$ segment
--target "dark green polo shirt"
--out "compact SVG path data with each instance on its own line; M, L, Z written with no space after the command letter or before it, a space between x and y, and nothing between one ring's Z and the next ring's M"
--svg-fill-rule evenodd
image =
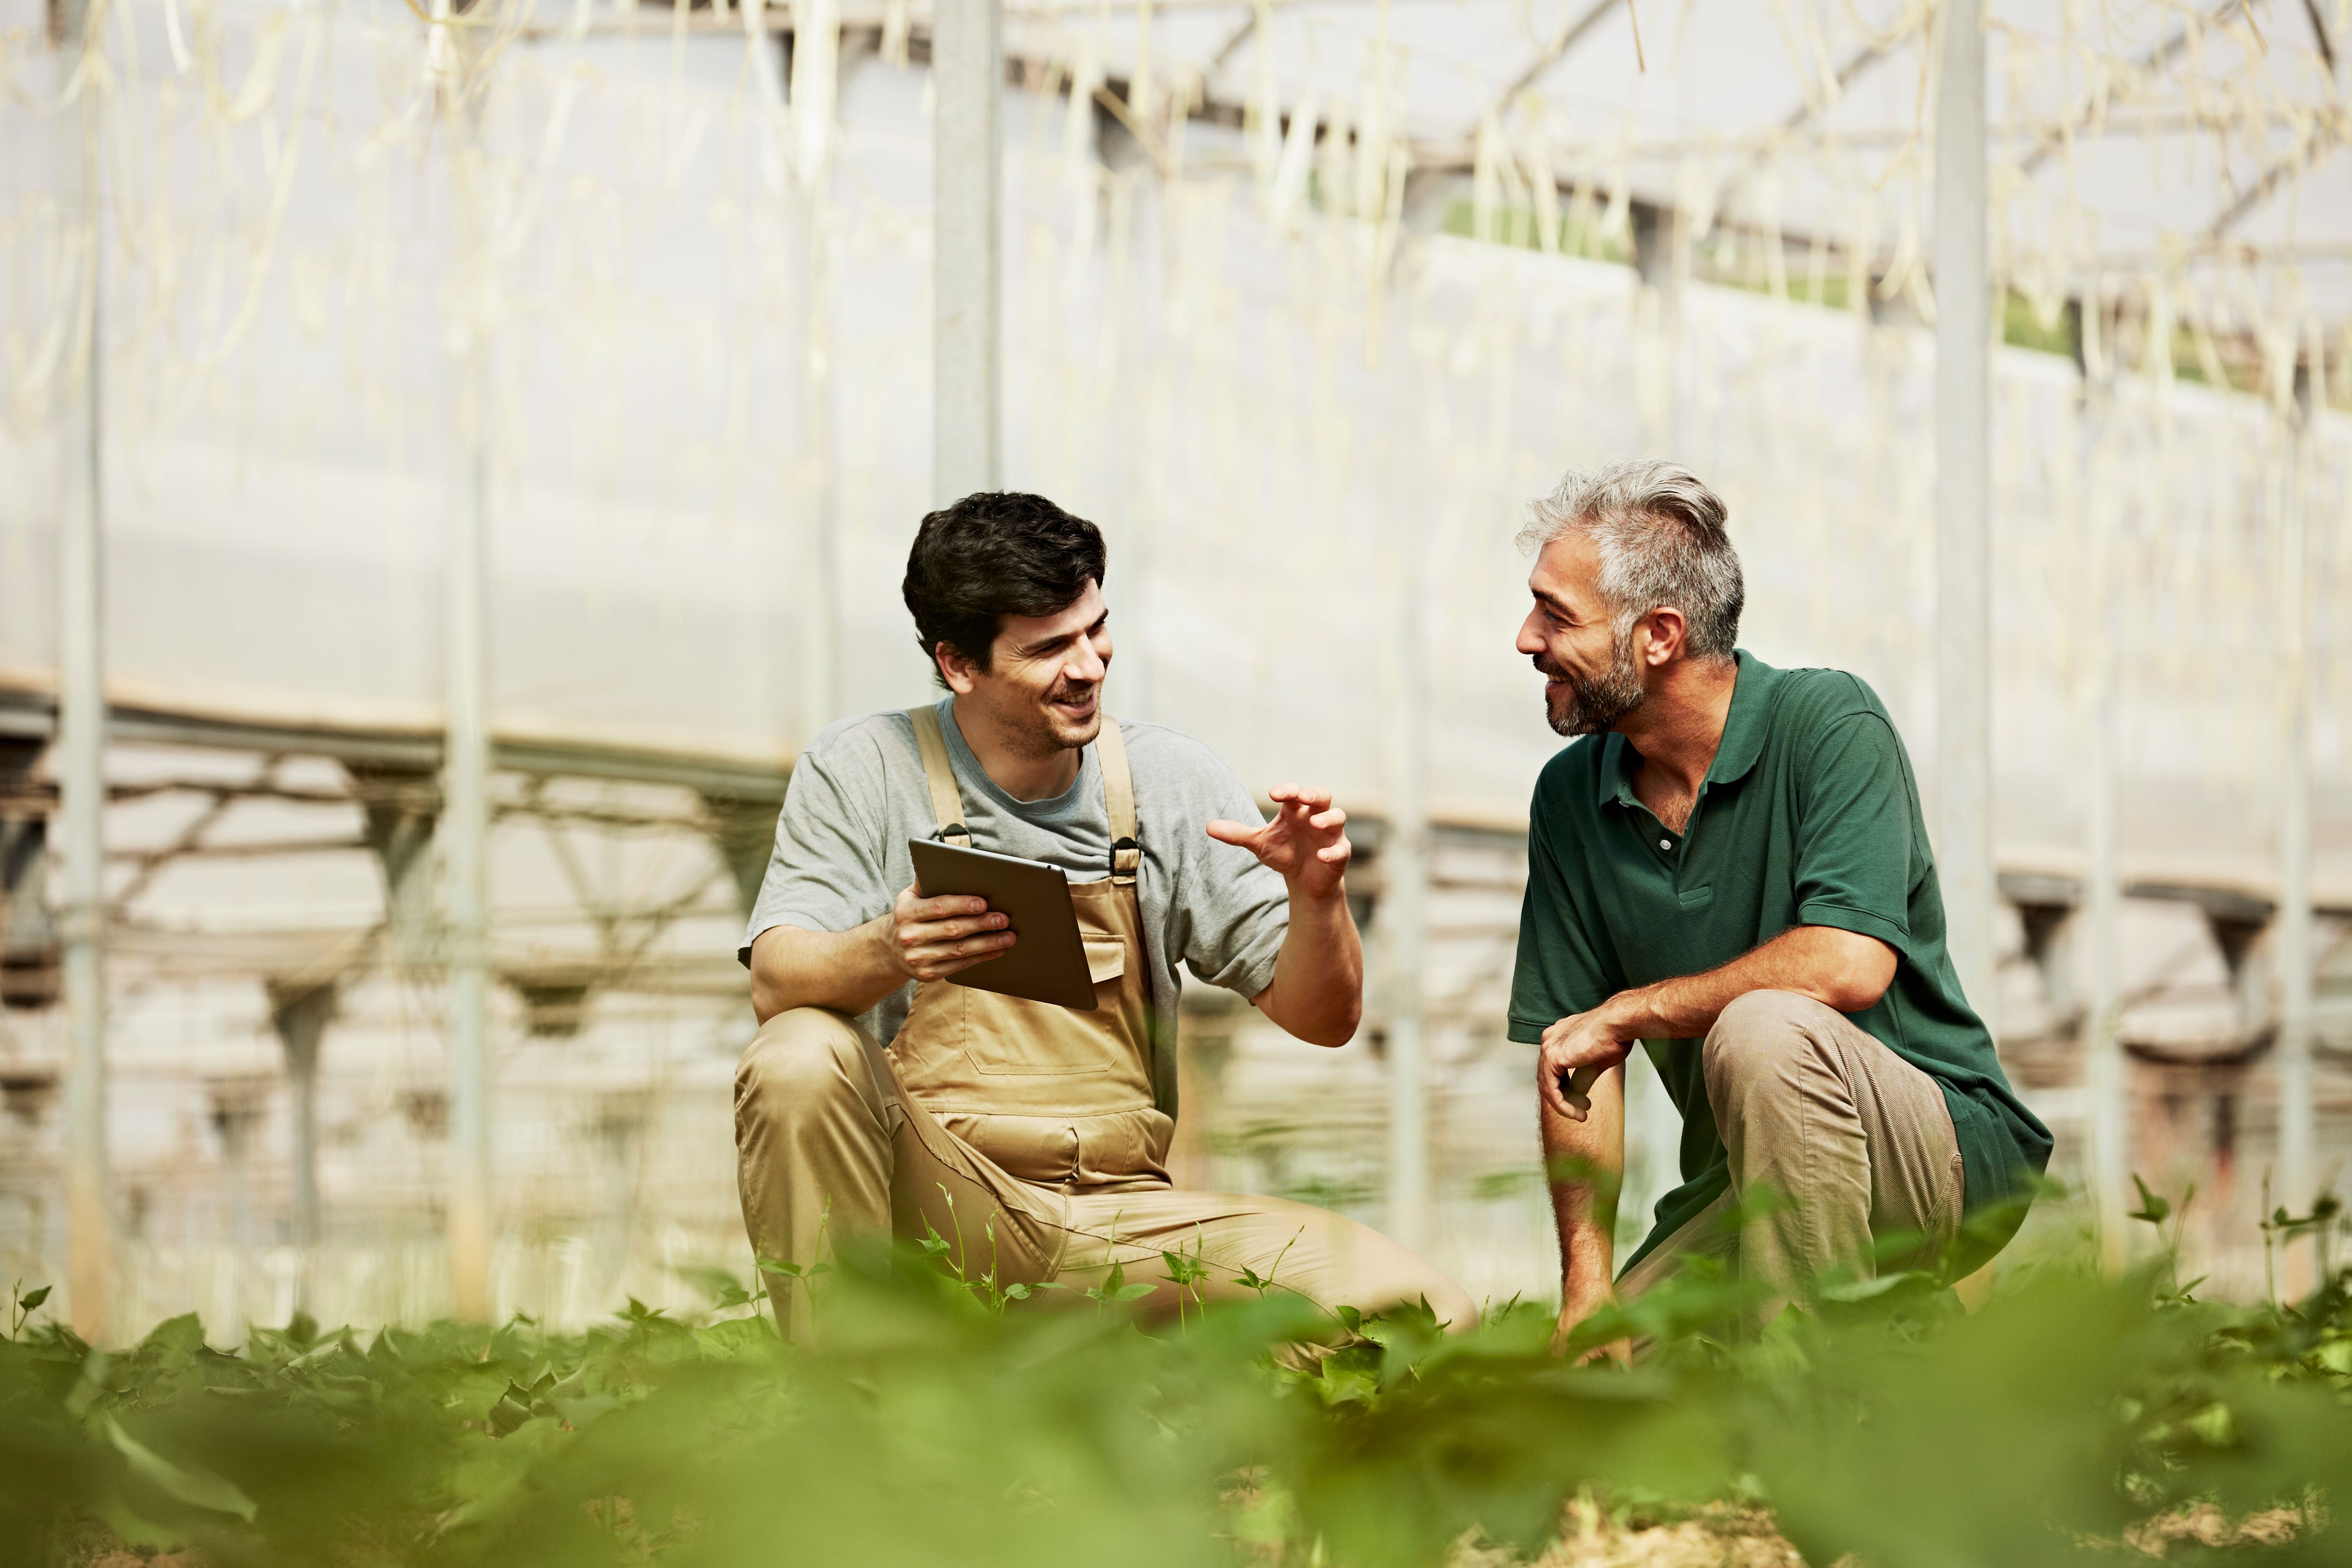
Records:
M2052 1138L2009 1086L1988 1029L1967 1002L1947 952L1940 892L1908 757L1886 711L1864 682L1832 669L1774 670L1742 650L1724 734L1683 834L1668 832L1633 790L1642 758L1620 733L1581 737L1560 751L1540 773L1530 809L1528 869L1509 1016L1509 1038L1532 1044L1558 1019L1589 1010L1620 990L1716 968L1798 925L1834 926L1881 938L1898 953L1897 973L1883 998L1852 1021L1938 1082L1950 1110L1965 1168L1967 1207L1974 1209L2020 1190L2021 1171L2045 1168ZM1727 1156L1706 1093L1697 1039L1643 1042L1684 1121L1679 1186L1657 1203L1654 1227L1628 1267L1728 1186Z

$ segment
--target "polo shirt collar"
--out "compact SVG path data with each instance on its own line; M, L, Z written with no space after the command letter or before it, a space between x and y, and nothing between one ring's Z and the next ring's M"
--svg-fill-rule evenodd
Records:
M1743 650L1735 652L1738 674L1723 734L1707 778L1713 782L1728 782L1739 779L1751 769L1762 751L1769 727L1770 692L1783 673L1757 660L1752 654Z
M1759 758L1769 729L1769 692L1782 674L1742 649L1735 652L1737 670L1735 687L1718 748L1707 776L1709 782L1730 782L1745 776ZM1633 780L1639 760L1622 734L1612 730L1603 739L1603 751L1596 779L1598 804L1635 804Z

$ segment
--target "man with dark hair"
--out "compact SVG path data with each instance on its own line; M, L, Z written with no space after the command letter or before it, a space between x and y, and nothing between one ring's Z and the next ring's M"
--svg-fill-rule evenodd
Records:
M1096 527L1033 495L980 493L925 517L909 555L903 596L946 696L934 705L844 721L821 734L797 762L743 949L761 1028L738 1069L736 1111L742 1208L757 1255L806 1270L846 1237L940 1235L967 1278L1085 1287L1128 1270L1171 1312L1185 1291L1213 1298L1273 1288L1363 1311L1423 1301L1457 1330L1475 1322L1475 1307L1459 1288L1383 1235L1337 1215L1274 1198L1177 1191L1164 1168L1173 1127L1179 962L1201 980L1238 991L1293 1036L1334 1048L1351 1039L1360 1016L1362 952L1342 885L1350 848L1328 791L1286 785L1270 791L1276 820L1262 824L1247 790L1203 746L1161 727L1108 719L1099 702L1113 647L1102 595L1106 551ZM1015 939L978 898L918 896L907 841L933 837L1055 864L1067 873L1097 997L1091 1013L951 984L951 976L1002 954ZM772 1274L787 1333L809 1330L810 1291ZM1171 1280L1163 1252L1197 1260L1197 1280Z
M1507 1029L1513 1040L1540 1046L1538 1086L1563 1266L1562 1337L1612 1298L1615 1190L1624 1164L1623 1061L1643 1045L1683 1120L1681 1176L1612 1293L1631 1300L1695 1253L1727 1254L1765 1289L1759 1317L1811 1297L1824 1274L1873 1271L1879 1255L1933 1256L1956 1240L1965 1212L2020 1202L2052 1151L2049 1134L2011 1091L1986 1026L1968 1003L1946 951L1941 898L1908 760L1887 713L1864 682L1836 670L1775 670L1735 646L1744 588L1722 501L1685 468L1640 461L1565 476L1520 537L1537 554L1518 648L1545 677L1548 718L1572 743L1542 770L1530 808L1529 863Z

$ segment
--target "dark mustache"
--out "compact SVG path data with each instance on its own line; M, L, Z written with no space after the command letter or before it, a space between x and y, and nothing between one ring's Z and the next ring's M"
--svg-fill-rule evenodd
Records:
M1559 680L1572 680L1570 673L1545 655L1532 655L1532 662L1536 670L1549 679Z

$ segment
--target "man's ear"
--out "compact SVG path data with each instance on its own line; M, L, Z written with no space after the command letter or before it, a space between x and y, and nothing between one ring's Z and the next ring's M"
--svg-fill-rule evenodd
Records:
M1653 667L1662 666L1684 655L1686 650L1687 624L1683 612L1672 607L1661 606L1650 612L1644 618L1648 636L1643 661Z
M957 651L948 642L942 641L934 645L934 659L942 679L952 692L958 695L969 695L976 688L979 671L974 662Z

